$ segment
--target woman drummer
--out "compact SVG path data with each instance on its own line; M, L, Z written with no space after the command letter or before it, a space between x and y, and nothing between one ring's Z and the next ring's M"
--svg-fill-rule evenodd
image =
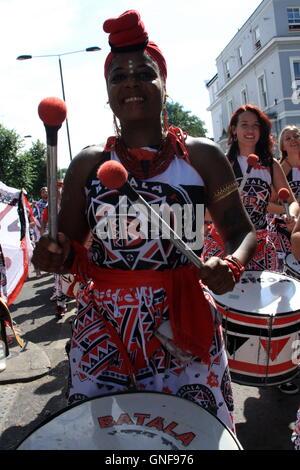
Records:
M299 206L290 188L285 175L280 165L273 157L273 140L271 134L271 122L265 113L254 105L248 104L238 108L231 118L228 131L228 139L229 149L227 156L233 168L239 186L244 179L248 164L248 155L255 154L260 159L252 168L241 192L241 197L248 214L256 230L258 246L255 255L247 266L248 270L263 270L278 271L279 265L276 250L267 230L267 210L273 187L276 192L285 187L289 192L288 202L290 214L293 219L299 214ZM211 256L222 256L223 248L218 232L214 226L207 237L203 255L205 259Z
M291 251L295 258L300 262L300 218L299 216L296 223L291 236ZM297 413L295 425L292 436L292 441L294 445L295 450L300 450L300 405ZM299 352L299 347L298 345L297 351ZM298 355L298 361L299 359L299 353Z
M291 189L298 203L300 202L300 129L294 125L288 125L281 131L279 139L279 148L281 153L280 164L285 174ZM269 202L268 211L272 214L274 214L269 225L269 229L273 236L278 253L283 257L291 251L290 239L291 233L294 227L295 223L295 218L287 219L284 206L278 202L278 194L274 192L270 204Z
M78 313L74 323L70 354L71 381L69 403L104 394L128 390L132 385L138 390L165 392L189 399L213 412L232 429L232 394L226 354L223 343L220 323L216 311L208 304L198 281L199 277L214 292L221 294L233 289L256 247L255 233L239 197L233 173L225 157L214 143L207 139L193 138L176 128L170 128L162 117L166 95L167 68L165 60L157 45L151 42L138 13L131 10L114 19L105 20L104 29L109 35L111 51L105 62L105 75L109 101L116 124L116 135L109 138L104 149L96 146L85 148L72 162L65 177L59 224L58 245L43 238L36 249L32 260L45 271L75 274L81 278L82 287L78 293ZM124 203L127 209L126 214L132 214L133 206L127 197L104 186L97 177L98 167L108 160L120 161L128 172L130 185L150 203L161 204L172 212L172 206L191 209L190 228L195 225L206 204L225 244L227 257L209 259L200 271L191 265L184 253L180 252L168 239L140 235L130 236L136 221L132 215L127 219L129 230L126 237L118 234L108 237L103 235L104 214L110 211L116 214ZM166 319L171 321L173 342L165 337L164 346L156 335L157 329ZM184 361L169 351L171 345L189 351L192 360ZM92 247L87 251L81 247L91 231L93 236ZM194 250L200 256L203 240Z

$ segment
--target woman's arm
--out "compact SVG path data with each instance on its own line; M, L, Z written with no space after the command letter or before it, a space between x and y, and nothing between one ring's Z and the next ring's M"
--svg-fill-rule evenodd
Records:
M83 245L87 242L90 232L87 222L85 212L85 187L88 176L97 163L101 164L102 158L102 150L98 147L88 147L78 154L72 161L68 169L64 182L60 211L58 217L58 240L54 241L47 237L41 237L34 251L32 261L35 266L46 272L67 273L72 263L71 240L76 241Z
M188 145L191 162L194 167L202 177L204 181L207 195L207 206L213 222L223 241L225 254L230 254L237 258L244 266L250 261L255 252L256 246L256 233L242 202L238 190L233 171L226 157L220 149L214 144L206 139L193 139L189 138ZM224 293L233 288L225 290L225 284L229 285L226 281L222 282L221 277L212 271L208 281L210 285L208 285L206 272L205 283L217 293ZM214 271L218 266L223 265L223 261L215 257L206 261L205 266L212 267ZM215 276L215 283L212 276ZM220 287L217 286L218 282Z
M295 198L295 197L290 187L285 174L283 170L278 161L274 160L273 163L273 184L274 190L277 194L281 188L285 188L289 191L290 195L288 201L289 207L289 211L292 218L296 219L299 214L299 205Z
M291 235L291 251L295 258L299 261L300 261L300 217L298 217L293 231Z

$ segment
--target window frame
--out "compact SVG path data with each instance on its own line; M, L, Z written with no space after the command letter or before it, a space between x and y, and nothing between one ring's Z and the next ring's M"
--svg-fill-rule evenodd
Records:
M248 102L248 95L246 87L243 87L241 90L240 95L241 93L241 103L242 105L246 105ZM245 96L245 100L244 101L243 96Z
M259 26L255 26L257 27L253 28L253 35L255 51L257 51L261 49L261 39Z
M290 6L286 8L287 14L288 23L288 27L289 31L293 32L296 31L300 31L300 7L296 6ZM299 18L297 19L294 16L293 18L289 18L289 10L298 10L298 12ZM292 14L295 12L291 12ZM297 21L295 20L299 20Z
M265 73L263 73L257 77L258 86L259 96L260 106L263 110L264 109L268 108L269 104L268 96L267 91L267 86ZM262 90L260 85L262 82L264 89L265 90Z

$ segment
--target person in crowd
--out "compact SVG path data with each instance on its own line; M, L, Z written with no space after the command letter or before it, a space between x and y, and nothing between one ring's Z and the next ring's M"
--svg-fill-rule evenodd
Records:
M64 283L64 279L63 275L58 274L54 272L54 283L53 292L50 298L50 300L55 302L56 306L55 312L55 316L59 319L64 315L67 310L67 306L66 305L68 297L64 291L63 288ZM48 209L48 203L44 209L41 224L40 232L41 236L44 234L47 229L48 223L48 216L49 218ZM60 210L61 198L62 194L63 182L58 180L57 185L57 197L58 211Z
M110 52L106 59L104 70L109 101L114 117L116 135L109 137L104 148L93 146L83 149L72 161L66 174L58 222L59 231L57 244L43 236L36 247L33 258L36 266L48 272L71 273L81 280L81 286L77 294L78 310L74 323L70 351L70 404L90 397L130 390L156 391L186 398L210 410L233 430L233 405L230 377L218 313L206 299L199 280L214 292L221 294L232 290L256 249L255 231L241 202L232 170L221 150L209 139L189 137L183 130L168 125L165 112L167 68L165 59L159 47L151 41L138 12L130 9L118 17L106 20L102 28L109 34ZM225 253L223 258L215 257L206 261L200 269L189 262L188 257L167 238L138 232L139 211L133 218L134 206L129 197L105 186L98 178L98 168L108 161L119 161L127 171L129 184L150 203L162 204L172 212L172 207L189 208L190 219L184 223L194 228L206 205L224 243ZM128 213L126 237L117 230L122 221L120 217L113 233L103 230L109 219L104 215L113 210L117 213L124 203ZM200 257L203 239L198 243L198 230L193 240L193 251ZM158 331L169 320L172 334L164 337ZM89 250L83 247L91 232L93 238ZM186 351L189 358L185 360L176 351ZM190 239L182 233L183 240L190 243Z
M238 184L245 182L244 186L240 192L242 200L256 231L258 245L255 255L247 266L247 270L263 270L278 271L279 264L275 246L269 236L267 217L267 210L273 188L277 192L282 188L286 188L290 194L288 201L290 215L294 222L299 212L299 206L290 188L285 175L277 160L273 156L273 139L271 133L271 123L267 115L255 105L248 104L238 108L231 118L228 131L228 142L229 148L227 156L233 168ZM223 247L218 233L213 226L207 237L203 254L204 258L216 255L222 255ZM248 176L245 176L248 165L247 158L254 153L259 159L258 163L252 168Z
M245 268L249 270L260 270L279 271L279 263L276 248L273 242L268 229L267 210L273 188L276 193L282 188L286 188L289 192L288 205L291 218L294 224L299 212L299 206L290 188L284 172L279 163L273 156L273 139L271 133L271 123L267 115L255 105L248 104L238 108L231 118L228 131L228 139L229 149L227 153L227 157L232 166L236 179L240 188L242 181L244 185L240 192L243 203L256 230L257 242L257 247L255 255ZM203 255L204 259L214 256L223 256L224 246L214 224L206 237ZM298 386L293 383L286 383L279 386L281 391L287 393L298 393ZM255 155L260 159L253 166L248 176L246 176L249 155Z
M299 216L296 223L291 236L291 251L295 258L300 262L300 218ZM294 445L295 450L300 450L300 405L297 413L295 425L292 436L292 441ZM298 356L299 364L300 362L299 345L297 349L298 353Z
M279 137L279 149L281 154L280 163L290 186L298 203L300 202L300 129L294 125L288 125L283 128ZM295 222L294 217L290 220L285 212L285 207L278 199L278 194L274 191L272 195L271 201L268 206L268 210L273 216L270 221L269 228L276 246L277 251L280 257L283 258L291 251L290 240L291 232L294 228Z
M35 204L34 203L32 208L33 210L33 215L35 220L35 224L33 228L33 245L35 245L38 241L41 235L40 230L41 232L41 226L44 210L47 205L48 201L48 191L47 187L42 187L40 191L40 195L41 197ZM37 277L41 277L41 271L37 268L35 268L35 273Z

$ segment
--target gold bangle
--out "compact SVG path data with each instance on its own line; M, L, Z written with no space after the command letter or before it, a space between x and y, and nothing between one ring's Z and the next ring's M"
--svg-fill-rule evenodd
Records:
M236 181L222 187L216 191L213 195L211 202L213 203L218 202L226 197L227 197L234 192L238 190L238 186Z

